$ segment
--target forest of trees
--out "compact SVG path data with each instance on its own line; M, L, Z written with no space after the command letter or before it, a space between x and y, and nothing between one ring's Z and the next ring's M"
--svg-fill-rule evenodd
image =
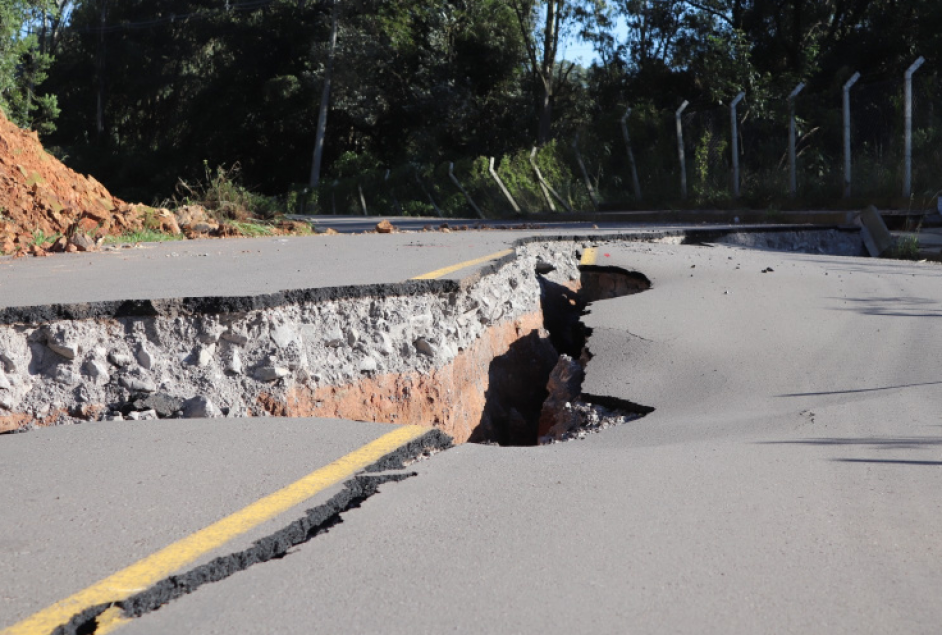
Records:
M581 134L592 174L609 200L629 199L619 121L628 105L640 165L647 161L642 186L663 203L675 186L656 181L675 167L676 146L668 151L674 111L686 99L691 113L719 110L740 91L746 91L744 136L751 120L783 122L784 97L802 80L816 112L802 112L803 166L821 180L822 198L841 194L831 183L838 163L840 87L856 70L875 96L890 95L883 110L894 111L901 73L920 55L927 59L921 96L939 95L936 70L942 70L942 1L923 0L0 0L0 107L21 126L38 129L45 144L75 169L93 174L121 197L149 202L170 197L179 178L196 179L217 166L240 165L243 182L273 197L301 191L315 178L324 183L392 170L394 182L413 188L420 175L444 205L460 205L458 192L440 193L449 161L466 174L482 169L481 157L501 157L508 178L534 145L556 149L556 159L541 158L551 178L578 170L567 155L576 132ZM711 177L722 191L725 175L710 177L709 170L728 163L728 149L703 125L691 134L691 178L706 201ZM566 42L589 42L597 53L588 67L563 59ZM321 106L326 97L322 168L311 170ZM428 211L424 203L410 206L392 185L384 195L407 213ZM924 132L920 148L934 153L935 131ZM743 152L760 152L763 137L743 144ZM771 165L786 148L780 144L767 151Z

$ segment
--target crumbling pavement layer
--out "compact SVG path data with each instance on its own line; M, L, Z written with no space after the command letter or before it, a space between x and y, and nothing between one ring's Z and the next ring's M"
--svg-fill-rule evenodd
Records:
M323 416L432 425L462 442L475 437L485 441L493 436L487 403L490 364L526 337L548 345L541 309L541 286L536 273L557 284L573 286L579 278L580 252L600 238L518 242L514 252L466 280L288 292L250 298L210 298L5 309L0 314L0 431L101 419L142 419L168 417ZM574 423L554 430L553 438L564 438L575 424L595 430L611 420L624 420L625 413L600 413L574 401L560 401ZM681 231L645 235L645 240L681 242L692 238Z

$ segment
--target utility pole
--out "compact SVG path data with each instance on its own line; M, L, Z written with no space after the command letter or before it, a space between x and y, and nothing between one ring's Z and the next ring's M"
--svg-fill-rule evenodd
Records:
M328 55L323 82L323 87L318 119L315 143L309 185L313 188L317 188L319 183L329 103L331 83L336 50L339 4L339 0L333 0L331 14L331 28Z

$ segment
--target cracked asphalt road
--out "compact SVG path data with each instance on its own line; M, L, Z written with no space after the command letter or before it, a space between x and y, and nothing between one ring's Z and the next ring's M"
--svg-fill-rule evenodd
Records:
M624 244L600 249L599 263L641 272L654 283L648 292L593 304L585 322L594 330L588 344L594 354L583 389L655 407L648 416L579 441L531 449L464 445L412 466L418 477L380 487L382 493L343 515L343 523L278 560L253 567L124 625L121 633L358 632L500 632L787 633L937 632L942 610L936 595L942 581L942 498L938 497L942 439L937 408L942 394L942 358L933 347L942 337L942 269L930 264L750 251L725 247ZM4 588L40 589L46 574L38 567L9 579L7 566L0 568ZM91 532L75 546L88 548L88 561L115 550ZM50 551L42 567L80 568ZM10 520L0 535L22 540L22 526ZM37 458L12 474L21 481L36 471ZM14 490L4 508L22 506ZM1 450L21 436L0 438ZM138 514L143 504L125 503L125 508ZM171 489L160 493L172 507Z

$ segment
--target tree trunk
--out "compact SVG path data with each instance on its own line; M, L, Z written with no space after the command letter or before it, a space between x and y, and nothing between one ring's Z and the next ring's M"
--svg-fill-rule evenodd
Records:
M104 29L106 24L107 10L107 0L99 0L100 12L100 29L98 47L97 74L97 89L96 120L97 142L100 146L103 142L104 132L104 121L105 63L105 34Z
M543 58L539 74L543 89L539 115L538 144L542 145L548 142L551 137L552 116L555 82L555 67L560 24L559 13L561 0L548 0L546 4L546 19L544 27L543 50Z
M327 120L330 92L336 47L339 4L339 0L333 0L331 19L331 28L328 57L323 82L323 87L317 126L316 138L310 177L310 186L315 189L319 184L325 133Z

